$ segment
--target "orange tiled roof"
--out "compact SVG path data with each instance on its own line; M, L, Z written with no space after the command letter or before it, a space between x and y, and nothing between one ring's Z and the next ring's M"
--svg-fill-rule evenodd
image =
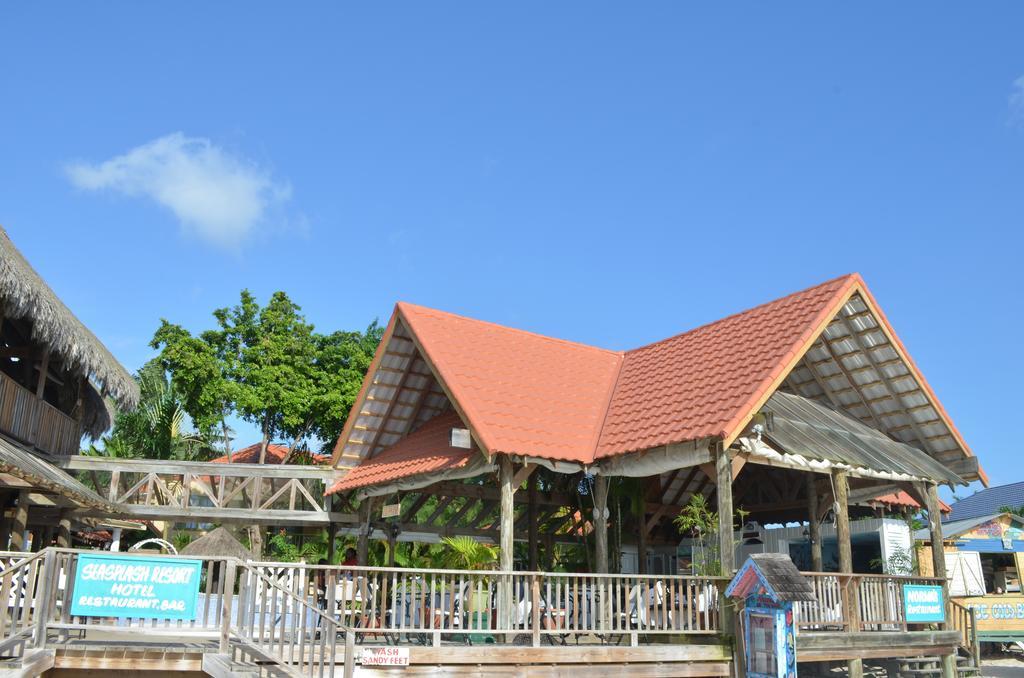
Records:
M919 508L920 504L905 491L899 491L897 492L884 495L875 498L874 501L888 505L901 506L906 506L914 508ZM951 512L951 507L940 499L939 502L939 509L941 513L947 514Z
M771 388L835 312L837 306L858 278L851 274L648 346L622 353L555 339L401 302L397 309L483 445L493 454L501 452L586 463L605 457L670 443L713 436L727 437Z
M456 413L449 412L440 415L422 425L419 429L372 459L365 460L353 469L344 477L327 490L326 494L352 490L367 486L417 475L459 468L466 465L474 454L480 454L478 450L451 447L449 435L452 428L462 428L463 424Z
M626 353L595 454L597 458L655 447L670 443L712 437L728 438L757 405L771 390L834 314L837 307L858 278L854 275L845 276L650 345Z
M389 329L400 321L435 375L459 416L452 419L470 428L486 454L504 453L588 464L610 456L704 438L722 438L728 446L854 293L869 294L858 274L843 276L670 338L632 351L618 352L552 338L402 302L397 304ZM416 433L370 459L364 459L339 486L374 475L368 485L387 481L403 464L451 464L469 456L447 450L437 458L420 440L406 444ZM359 399L363 398L373 377L371 369Z
M231 463L259 463L260 442L241 449L231 454ZM270 464L281 464L288 452L288 445L270 443L267 448L265 463ZM312 456L314 463L323 464L330 461L330 455L314 454ZM226 455L210 460L214 463L227 463L228 459Z
M622 357L621 353L556 339L406 303L398 303L398 311L453 397L453 405L465 415L466 423L491 454L502 452L531 455L555 460L590 461Z

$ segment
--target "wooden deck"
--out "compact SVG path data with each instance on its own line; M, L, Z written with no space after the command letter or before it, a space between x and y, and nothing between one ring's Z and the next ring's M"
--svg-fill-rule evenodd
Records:
M225 558L203 558L202 586L195 620L179 622L70 616L75 571L81 550L49 549L4 561L0 598L10 602L0 613L0 655L8 657L7 670L26 670L51 665L58 670L205 672L213 676L277 675L309 678L402 675L465 675L592 676L727 676L733 669L732 614L722 603L723 578L444 570L415 570L246 562ZM819 599L799 608L797 646L799 661L950 654L961 641L961 631L918 628L901 620L900 585L920 578L846 576L812 573ZM408 653L409 666L393 669L360 666L364 648L397 647Z

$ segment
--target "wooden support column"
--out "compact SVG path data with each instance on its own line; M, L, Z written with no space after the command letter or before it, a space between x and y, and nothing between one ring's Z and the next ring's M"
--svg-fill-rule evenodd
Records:
M941 523L941 513L936 483L926 483L924 487L918 487L918 491L923 497L928 516L928 523L930 536L934 577L942 579L943 599L946 603L945 615L947 620L943 626L947 631L954 628L950 622L951 607L949 603L948 586L944 546ZM955 678L957 674L955 654L942 656L942 678Z
M501 455L498 460L499 466L500 506L499 569L504 573L512 573L514 566L514 495L515 489L513 463L507 455ZM498 589L498 620L499 628L511 628L514 608L511 577L502 576Z
M372 527L371 523L374 499L371 497L366 497L361 502L359 507L360 519L359 533L357 539L357 564L361 566L366 566L368 561L368 556L369 538Z
M647 541L648 533L646 521L646 511L642 511L639 518L638 525L637 551L638 555L637 572L642 575L647 574L647 558L648 546Z
M506 455L502 455L499 459L500 509L500 569L504 572L511 572L513 567L514 495L515 489L513 483L514 472L511 459Z
M805 473L809 524L809 534L812 571L821 572L823 568L821 534L820 512L817 492L816 477L813 473Z
M609 569L608 537L607 524L607 501L609 488L607 476L597 475L594 479L593 488L594 510L593 523L595 539L595 571L600 574L608 573Z
M70 548L72 545L71 520L69 515L67 515L67 511L61 511L58 524L57 533L57 546L63 548ZM44 544L41 548L45 548L48 544Z
M839 573L852 574L852 548L848 504L849 487L847 470L837 469L832 472L832 478L835 491L836 515L836 526L839 560ZM849 631L854 632L859 631L858 597L854 586L848 580L843 589L843 599L844 615L849 623ZM857 658L848 660L848 678L863 678L863 659Z
M848 504L848 475L846 470L839 469L833 471L833 482L835 489L836 517L836 531L837 537L840 573L852 573L852 551Z
M537 490L538 474L535 471L528 480L528 549L529 571L539 571L538 535Z
M48 368L50 356L49 348L47 348L42 352L38 379L36 389L36 396L42 400L46 383L48 375Z
M736 569L733 520L733 501L732 490L733 472L732 465L728 450L722 449L720 444L716 444L714 452L715 460L716 487L719 537L719 552L722 574L731 577Z
M947 578L941 522L941 516L937 491L937 485L933 483L927 483L922 492L928 517L928 522L930 537L934 577L945 580Z
M29 490L23 490L19 492L14 512L14 516L11 528L10 545L11 551L24 551L26 546L24 535L27 527L29 503L28 504Z

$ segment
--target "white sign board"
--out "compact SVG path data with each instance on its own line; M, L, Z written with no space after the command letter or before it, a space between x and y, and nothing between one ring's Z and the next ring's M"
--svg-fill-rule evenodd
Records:
M472 438L469 429L461 428L452 428L450 434L450 446L455 448L470 449L472 448Z
M361 664L364 666L409 666L409 647L367 647L362 649Z
M382 512L381 514L384 519L396 517L400 515L402 506L401 503L396 503L382 506Z

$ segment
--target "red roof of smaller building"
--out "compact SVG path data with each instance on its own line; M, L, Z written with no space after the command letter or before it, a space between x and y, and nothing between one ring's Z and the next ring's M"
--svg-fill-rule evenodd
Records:
M897 492L876 497L873 501L894 506L905 506L915 508L920 508L920 504L906 492L902 491ZM941 513L947 514L951 512L951 507L940 499L939 502L939 508Z
M456 412L447 412L432 419L401 441L371 459L365 460L327 490L327 494L351 490L422 474L454 469L464 467L475 454L481 454L477 449L454 448L450 444L450 432L452 428L464 428L463 424Z
M231 454L231 463L248 463L255 464L259 463L260 443L255 443ZM287 445L272 443L268 445L264 464L281 464L289 450ZM330 462L332 456L321 454L312 454L312 458L315 464L324 464ZM226 455L210 460L214 463L228 463L228 457Z

